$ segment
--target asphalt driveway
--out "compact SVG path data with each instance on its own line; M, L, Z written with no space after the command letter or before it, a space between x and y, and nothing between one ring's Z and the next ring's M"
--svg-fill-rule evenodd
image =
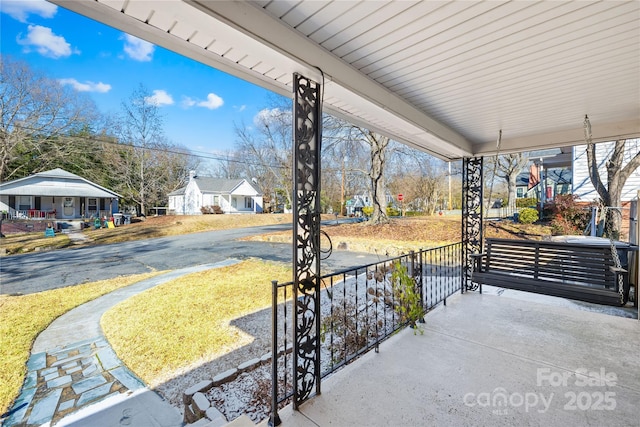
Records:
M259 242L237 241L241 237L291 229L291 224L279 225L214 231L128 242L108 245L90 246L11 256L0 258L0 294L26 294L121 276L142 273L157 270L169 270L219 262L229 258L244 259L253 257L273 261L292 262L292 249L290 244ZM375 255L334 250L331 256L322 262L323 269L338 270L380 260Z

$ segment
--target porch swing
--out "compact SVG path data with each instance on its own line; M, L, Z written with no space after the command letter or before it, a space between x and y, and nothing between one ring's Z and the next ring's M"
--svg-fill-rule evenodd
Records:
M490 238L485 240L487 214L482 220L482 239L484 246L481 253L471 255L473 270L470 281L482 291L482 284L601 304L622 306L626 303L628 294L625 290L625 279L628 273L622 266L614 243L611 238L608 251L603 251L602 246L571 243ZM500 131L496 149L496 159L500 154L502 131ZM493 181L489 191L489 203L493 190ZM497 168L497 160L494 166L494 176Z

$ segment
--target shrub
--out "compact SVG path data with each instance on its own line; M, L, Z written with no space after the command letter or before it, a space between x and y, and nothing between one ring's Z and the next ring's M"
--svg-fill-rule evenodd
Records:
M370 217L372 214L374 209L372 208L374 207L363 207L362 210L363 215L367 216L365 217Z
M532 208L524 208L520 210L518 219L520 223L527 224L531 224L537 221L539 218L537 210Z
M401 212L397 209L394 208L390 206L386 208L386 212L387 216L391 217L392 216L400 216L401 214Z
M519 198L517 199L516 200L516 207L521 208L536 206L538 202L536 198Z
M579 204L577 195L557 195L553 203L546 206L544 211L548 211L548 215L552 218L551 225L553 233L567 235L582 234L582 231L586 229L589 223L591 215L590 210L587 206Z
M209 205L207 206L202 206L200 209L203 215L204 214L222 214L224 213L220 206L216 205Z
M391 281L396 303L396 310L400 316L401 322L409 324L414 330L415 335L417 330L420 334L424 334L424 329L417 323L422 320L426 314L421 301L421 297L417 288L415 279L408 274L407 267L396 261L394 267L391 277Z

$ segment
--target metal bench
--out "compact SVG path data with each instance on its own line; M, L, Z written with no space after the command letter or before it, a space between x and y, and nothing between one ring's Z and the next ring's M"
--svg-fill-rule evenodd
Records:
M481 293L483 284L601 304L622 306L627 302L629 291L629 279L627 270L615 266L610 246L538 241L488 238L485 245L485 253L472 255L474 263L471 281L479 284ZM620 276L624 287L621 292L619 285Z

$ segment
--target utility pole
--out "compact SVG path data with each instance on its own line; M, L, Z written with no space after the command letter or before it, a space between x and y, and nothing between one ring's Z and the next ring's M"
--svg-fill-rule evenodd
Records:
M452 210L452 202L451 183L451 163L449 160L448 165L448 209L451 210Z
M345 214L344 210L345 204L345 163L346 157L343 157L342 162L342 168L341 189L341 197L340 214L344 216Z
M543 163L543 158L540 158L540 162L539 171L540 174L539 179L539 185L541 188L540 193L541 197L540 198L541 204L540 213L542 213L542 211L545 205L546 201L546 180L544 177L544 172L545 174Z

